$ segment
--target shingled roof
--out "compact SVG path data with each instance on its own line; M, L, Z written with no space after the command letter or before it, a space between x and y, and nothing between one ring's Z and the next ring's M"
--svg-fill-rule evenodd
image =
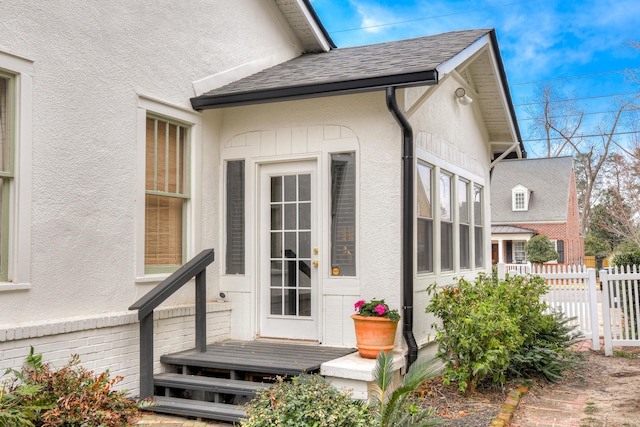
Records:
M435 84L438 82L438 67L450 60L488 33L497 45L494 29L478 29L453 32L417 38L355 47L332 49L326 52L304 54L298 57L208 92L191 99L193 108L199 110L264 102L376 90L391 85L403 87L407 86Z
M516 224L540 222L563 222L567 221L573 163L573 157L560 157L556 158L538 158L515 160L504 160L495 165L492 173L491 184L491 221L493 225L504 224ZM512 211L512 189L519 184L532 191L528 211Z

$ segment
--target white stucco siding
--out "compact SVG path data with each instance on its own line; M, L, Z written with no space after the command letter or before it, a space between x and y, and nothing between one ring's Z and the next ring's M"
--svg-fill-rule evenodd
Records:
M136 232L143 223L136 208L144 183L139 180L138 148L139 100L142 95L189 111L194 81L261 58L279 55L297 56L299 50L274 6L265 1L238 0L233 2L201 1L72 1L41 1L0 2L0 49L34 61L33 83L32 242L31 287L27 290L0 293L0 325L14 325L23 322L124 310L150 288L151 284L136 284L136 251L141 242L136 240ZM201 169L202 182L193 182L191 194L207 209L218 209L217 152L202 144L203 157L195 159L192 166ZM191 229L192 237L202 235L202 247L213 245L215 227L201 230ZM210 145L218 139L216 124L206 124L201 137ZM217 290L217 277L213 274L208 276L212 293ZM202 248L189 242L195 253Z
M410 119L414 129L416 144L416 158L449 173L482 186L484 199L483 210L484 224L485 270L490 264L490 224L489 175L490 153L486 130L483 125L481 113L474 104L462 105L455 100L454 91L459 85L452 79L443 80L424 104L418 104ZM436 319L432 315L425 313L425 308L431 299L425 290L430 285L435 282L441 285L453 283L455 277L473 278L482 269L474 268L462 270L456 267L450 271L441 271L436 262L433 273L417 274L414 283L414 334L419 344L423 345L435 339L434 331L431 327ZM422 88L411 89L407 96L408 106L412 107L423 92ZM459 258L456 254L458 247L454 232L454 259ZM439 251L439 240L434 243L434 251Z
M383 92L354 95L225 109L222 115L220 172L226 159L247 159L247 248L256 248L257 220L254 214L257 195L255 184L259 166L262 162L285 161L310 158L317 161L322 191L319 223L321 238L319 245L319 269L321 292L321 341L327 345L350 346L356 344L351 316L354 302L360 298L385 298L392 307L399 309L401 229L401 141L399 128L387 109ZM356 151L358 167L357 273L355 277L332 277L330 273L330 220L329 215L330 153ZM257 252L253 249L247 252L247 268L245 276L224 276L224 265L222 261L216 265L221 274L221 286L233 303L232 337L250 339L260 332L257 328ZM222 233L218 247L224 247L224 237ZM220 218L219 228L224 230L224 219ZM211 112L206 112L203 120L207 121Z

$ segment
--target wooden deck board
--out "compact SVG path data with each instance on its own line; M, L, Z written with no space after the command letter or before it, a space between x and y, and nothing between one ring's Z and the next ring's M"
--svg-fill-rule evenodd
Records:
M292 343L277 341L243 341L230 340L208 345L206 353L200 353L193 349L161 356L161 362L166 363L194 365L203 367L289 375L318 371L322 363L338 358L356 351L356 349L346 348L325 347L317 345Z

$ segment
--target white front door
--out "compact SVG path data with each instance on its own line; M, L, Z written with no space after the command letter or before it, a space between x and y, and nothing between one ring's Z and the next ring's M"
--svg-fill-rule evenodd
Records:
M316 161L303 161L262 165L260 175L259 256L260 270L258 287L260 300L259 335L263 337L312 340L319 340L319 325L317 261L318 257L317 240L317 224L318 218Z

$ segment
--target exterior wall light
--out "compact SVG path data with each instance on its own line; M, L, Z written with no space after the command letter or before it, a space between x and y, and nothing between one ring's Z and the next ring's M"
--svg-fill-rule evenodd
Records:
M466 91L464 88L460 87L455 90L455 96L460 104L464 105L468 105L472 103L473 99L466 95Z

